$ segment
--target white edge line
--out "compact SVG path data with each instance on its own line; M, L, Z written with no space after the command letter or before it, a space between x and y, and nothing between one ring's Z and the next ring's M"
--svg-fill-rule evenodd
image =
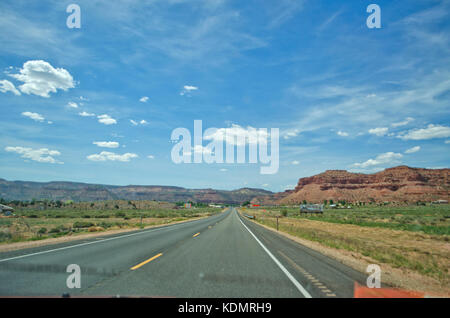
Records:
M304 296L306 298L312 298L312 297L304 287L293 277L290 273L263 244L248 227L244 224L239 216L238 217L240 222L255 239L264 250L272 259L284 273L289 279L297 288Z
M92 244L105 242L108 241L116 239L124 238L128 237L147 233L165 229L172 228L178 226L182 226L192 222L199 221L201 220L192 220L194 221L190 221L179 224L175 224L162 227L161 228L145 230L141 232L124 235L120 235L115 237L103 239L101 240L89 242L58 248L34 253L21 255L5 259L0 259L0 263L8 261L27 257L39 255L48 253L56 251L64 250L76 247L79 247Z

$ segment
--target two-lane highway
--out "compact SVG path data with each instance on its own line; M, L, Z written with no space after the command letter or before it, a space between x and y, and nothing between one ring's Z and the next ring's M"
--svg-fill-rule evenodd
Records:
M74 295L97 296L103 295L193 297L352 297L354 281L365 282L364 275L314 251L239 216L236 210L230 208L226 212L204 219L113 236L0 254L0 296L23 295L61 295L66 292ZM81 269L81 289L69 289L66 285L67 274L66 269L69 264L78 264Z

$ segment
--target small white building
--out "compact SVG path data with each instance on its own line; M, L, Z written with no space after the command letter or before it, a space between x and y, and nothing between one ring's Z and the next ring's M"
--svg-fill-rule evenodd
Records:
M15 211L14 210L13 208L2 204L0 204L0 213L11 212Z

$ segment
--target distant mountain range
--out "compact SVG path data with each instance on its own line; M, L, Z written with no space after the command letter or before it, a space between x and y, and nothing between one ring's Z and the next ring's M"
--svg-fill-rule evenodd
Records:
M251 203L264 205L281 204L300 204L304 199L308 202L321 203L325 200L344 200L348 202L390 202L413 203L419 201L449 200L450 192L450 169L435 169L413 168L406 166L398 166L373 174L352 173L344 170L329 170L317 175L299 179L297 186L292 190L254 198Z
M277 193L261 189L245 188L230 191L210 189L189 189L171 186L143 186L139 185L117 186L69 182L46 182L8 181L0 178L0 197L7 200L25 200L40 199L86 201L119 200L151 200L171 202L188 201L207 203L240 204L246 201L262 205L298 204L304 201L320 203L326 200L344 200L348 202L382 202L386 201L408 203L420 201L449 200L450 192L450 169L435 169L413 168L406 166L399 166L372 174L353 173L342 170L329 170L317 175L300 179L295 189Z
M122 200L151 200L171 202L188 201L208 203L239 204L252 199L257 196L273 195L272 192L261 189L243 188L231 191L208 189L188 189L180 187L168 186L142 186L138 185L120 186L67 182L48 182L8 181L0 178L0 198L8 200L30 200L35 199L64 200L83 201Z

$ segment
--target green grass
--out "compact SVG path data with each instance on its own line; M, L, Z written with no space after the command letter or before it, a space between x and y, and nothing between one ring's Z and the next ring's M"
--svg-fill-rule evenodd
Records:
M266 209L268 215L281 214L286 213L289 217L341 224L350 224L367 227L374 227L425 233L435 235L450 235L450 205L434 205L430 206L408 206L400 207L378 206L354 207L351 209L325 209L323 214L300 215L298 208L274 208Z

